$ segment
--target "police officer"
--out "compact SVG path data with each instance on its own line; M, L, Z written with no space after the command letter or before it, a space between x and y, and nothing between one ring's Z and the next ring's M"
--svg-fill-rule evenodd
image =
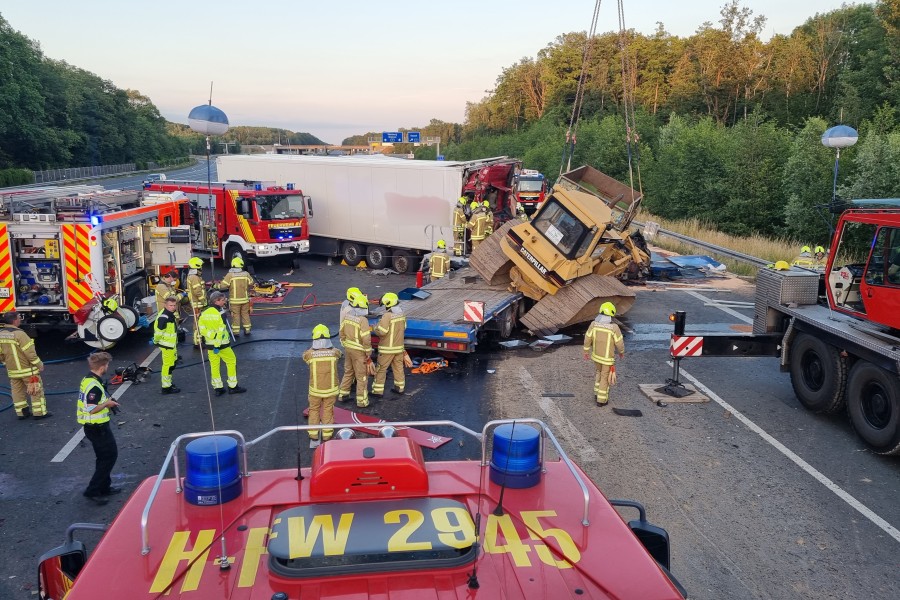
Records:
M231 325L232 333L236 336L240 335L242 325L246 335L250 335L251 331L250 311L251 307L249 293L253 285L253 277L243 269L244 261L239 255L231 260L231 268L218 285L220 290L228 290L228 297L232 320Z
M0 359L5 365L9 378L14 410L19 420L25 420L30 414L36 419L44 419L53 415L47 411L45 397L40 373L44 370L44 365L36 353L34 341L20 327L22 320L20 314L13 311L2 314L0 321ZM31 402L30 410L28 404L29 395Z
M400 395L404 394L405 384L405 377L403 360L405 348L405 337L406 319L401 309L398 305L399 300L396 293L387 293L382 297L381 304L387 309L374 329L379 338L377 369L371 395L379 398L383 396L388 367L392 368L394 380L394 385L390 391Z
M186 282L188 296L193 313L194 319L193 343L195 348L199 348L200 340L199 328L197 326L197 320L201 312L207 305L206 284L201 276L201 272L203 265L203 260L198 257L192 257L189 262L190 268Z
M164 302L166 298L171 297L175 298L178 303L185 297L183 293L178 292L176 284L176 274L174 270L170 270L160 275L160 279L155 288L155 296L157 313L164 311Z
M438 240L437 245L437 250L427 255L429 271L429 281L433 281L445 277L448 273L450 269L450 258L446 251L446 244L444 240Z
M371 343L371 330L366 316L368 312L368 302L365 296L357 295L352 302L353 309L350 313L341 323L339 338L345 350L345 357L344 374L339 387L338 399L343 401L349 398L351 385L356 379L356 401L358 407L368 407L368 375L367 366L371 361L372 348Z
M101 506L108 503L107 497L122 492L121 488L112 487L110 474L117 460L118 452L116 441L109 423L111 416L110 410L120 405L109 397L103 378L113 357L108 352L96 352L89 355L88 362L90 373L81 380L76 414L78 423L83 426L85 436L91 443L96 457L94 473L83 495L96 504Z
M207 349L207 354L210 365L211 383L217 397L225 394L220 369L220 362L224 361L228 375L227 384L229 394L239 394L248 391L238 385L236 362L236 357L233 350L230 346L232 339L224 318L224 306L226 298L222 292L213 292L210 296L210 305L201 314L198 323L203 342Z
M342 355L341 351L333 347L330 337L330 332L324 324L319 324L313 330L312 334L313 340L311 348L305 351L302 358L309 367L309 385L308 389L309 409L309 425L326 424L334 424L334 406L339 389L338 376L338 361ZM315 448L320 444L320 440L328 441L333 436L333 429L324 429L319 431L309 430L310 447Z
M484 210L484 206L473 200L470 205L472 210L472 214L467 226L470 232L470 238L472 241L472 250L473 252L486 237L486 229L487 223L486 214Z
M457 256L463 256L465 248L465 235L468 218L466 214L467 197L461 196L454 210L454 219L453 223L454 235L454 254Z
M171 371L174 367L177 360L177 329L175 312L177 308L177 300L173 297L167 297L164 302L164 310L158 315L154 325L153 343L160 348L162 356L162 366L161 375L162 395L177 393L181 390L173 385Z
M620 358L624 357L624 345L622 333L618 325L612 322L612 318L616 313L616 308L612 302L604 302L601 306L598 315L590 325L585 335L583 349L585 359L590 359L595 363L596 369L594 388L597 405L602 407L607 405L609 401L609 386L610 372L614 370L616 351Z

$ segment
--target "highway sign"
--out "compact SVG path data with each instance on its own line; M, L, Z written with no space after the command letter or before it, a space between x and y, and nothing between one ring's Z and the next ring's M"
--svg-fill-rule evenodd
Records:
M402 132L382 132L382 143L402 143Z
M407 133L407 141L410 143L420 143L420 132L415 132L411 131Z

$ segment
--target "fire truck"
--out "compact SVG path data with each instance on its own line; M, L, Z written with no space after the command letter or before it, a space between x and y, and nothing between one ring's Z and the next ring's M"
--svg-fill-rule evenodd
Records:
M182 195L149 194L137 191L105 190L97 185L24 190L0 194L0 312L15 311L22 313L29 328L76 326L78 338L94 348L108 349L131 331L147 323L142 318L142 299L148 296L150 276L158 273L159 267L184 266L190 258L189 227L179 225L187 199Z
M222 182L172 181L145 181L144 188L149 191L167 193L182 192L189 198L190 214L186 222L191 226L191 243L195 254L205 254L215 258L221 258L227 267L234 257L296 256L309 251L309 235L306 206L311 202L292 182L280 187L271 182L251 181L247 180Z
M515 190L515 194L517 202L522 205L527 215L533 214L544 201L548 188L548 184L544 175L535 170L526 169L518 176Z

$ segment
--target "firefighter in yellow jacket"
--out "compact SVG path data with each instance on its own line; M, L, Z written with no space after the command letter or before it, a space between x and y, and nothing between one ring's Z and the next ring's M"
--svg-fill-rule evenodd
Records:
M607 405L609 401L610 376L615 368L615 356L617 352L620 358L624 356L624 345L622 333L618 325L612 322L612 318L616 313L616 307L610 302L604 302L600 308L599 314L590 325L585 335L583 348L585 359L590 359L595 363L596 371L594 389L597 405L602 407Z
M404 359L406 319L401 309L398 305L399 299L396 293L387 293L382 297L381 304L386 310L374 330L379 339L377 369L371 395L378 398L383 397L388 368L392 369L394 381L391 391L399 395L404 394L405 386Z
M472 212L470 219L467 226L471 233L470 237L472 241L472 252L484 240L487 234L487 216L483 206L474 200L470 205Z
M485 233L487 237L493 233L494 223L494 214L491 208L489 200L485 200L482 204L485 214L486 223L485 228Z
M816 261L813 255L811 248L808 246L803 246L801 249L800 255L793 260L791 264L795 266L810 268L814 267L816 265Z
M197 320L200 314L207 305L206 284L201 275L203 264L202 258L197 257L192 257L189 262L190 268L186 282L187 291L194 318L194 324L193 343L195 347L199 348L200 340L199 328L197 326Z
M0 320L0 359L5 365L9 377L14 410L19 420L26 419L30 414L36 419L42 419L52 416L47 410L45 397L40 373L44 370L44 365L36 353L34 342L20 327L22 322L21 315L15 312L8 312L3 314ZM29 395L31 402L30 409L28 403Z
M253 286L253 277L243 269L244 261L239 255L231 260L231 268L218 285L220 290L228 290L228 296L231 313L231 332L236 336L240 335L242 326L245 334L250 336L251 330L250 311L251 313L250 292Z
M157 313L161 313L164 309L164 302L167 298L171 297L175 298L178 304L185 297L184 294L178 291L176 281L176 271L173 269L160 274L160 279L155 288L155 297ZM180 318L176 311L176 318Z
M368 312L368 300L361 294L356 296L352 302L354 309L341 323L339 338L344 348L345 356L344 374L339 387L338 397L341 401L349 398L351 385L356 379L356 401L358 407L368 407L368 375L367 366L371 361L372 348L371 343L371 329L366 316Z
M226 381L229 394L238 394L246 392L246 389L238 385L236 362L236 357L231 346L232 338L223 316L226 297L222 292L213 292L209 297L210 305L202 312L198 322L198 327L203 338L203 344L206 348L210 366L211 384L215 391L215 395L219 396L225 393L219 363L224 362L227 368L228 376Z
M453 223L454 235L454 254L461 257L464 253L466 244L465 239L465 233L468 221L466 211L467 197L461 196L454 210L454 219Z
M428 283L443 278L448 274L450 268L450 257L446 251L446 242L443 240L438 240L436 250L428 254L423 258L422 269L428 268Z
M342 355L341 351L333 347L330 338L330 332L324 324L319 324L313 329L312 336L313 340L311 348L305 351L302 358L309 367L309 384L308 389L309 411L309 425L328 424L334 424L334 406L337 396L339 387L338 378L338 361ZM316 431L309 429L310 447L315 448L323 441L329 440L333 434L333 429L325 429Z

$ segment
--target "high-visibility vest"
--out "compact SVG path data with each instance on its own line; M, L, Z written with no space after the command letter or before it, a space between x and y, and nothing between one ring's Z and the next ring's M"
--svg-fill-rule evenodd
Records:
M157 318L154 323L154 329L153 342L157 345L165 348L174 349L177 345L176 319L173 313L164 310Z
M188 275L186 282L192 308L197 309L201 309L207 305L206 286L204 280L198 275L193 273Z
M454 210L454 222L453 227L455 232L461 232L465 229L468 220L465 213L465 209L461 206L457 206Z
M585 335L583 351L591 353L591 361L606 365L613 365L615 361L615 352L624 353L624 346L623 337L617 324L611 323L606 324L593 321L589 327Z
M229 346L231 341L230 334L218 306L212 305L207 308L203 311L198 319L197 325L206 345L215 348L221 348Z
M338 366L338 360L342 355L341 350L334 348L327 348L323 349L310 349L303 353L303 359L309 366L310 375L308 392L312 396L325 398L337 395L339 391Z
M42 363L38 357L34 348L34 341L21 329L4 324L0 330L0 360L6 365L7 373L11 379L19 379L38 374Z
M469 227L472 232L471 237L472 240L479 241L484 239L486 235L487 218L485 212L478 210L480 211L474 213L469 223Z
M435 252L430 259L430 275L432 279L445 277L449 269L450 261L449 256L444 252Z
M379 343L378 350L380 354L398 354L404 352L404 343L406 323L406 317L402 314L396 314L387 310L380 320L375 329L376 334L379 336Z
M339 339L345 348L363 351L367 352L371 352L371 330L366 318L362 316L356 317L352 315L342 321Z
M98 411L92 414L90 411L96 406L104 404L108 399L107 392L101 381L92 374L83 378L80 385L78 402L77 407L77 422L80 424L99 424L109 422L110 418L110 412L107 406ZM96 404L87 404L87 396L91 389L96 387L101 390L101 400Z
M249 292L253 285L253 279L251 275L245 271L237 269L231 269L223 278L219 285L219 289L229 289L229 302L233 305L245 304L249 302Z
M486 220L485 231L486 235L489 235L493 233L494 217L493 212L488 209L485 216Z

